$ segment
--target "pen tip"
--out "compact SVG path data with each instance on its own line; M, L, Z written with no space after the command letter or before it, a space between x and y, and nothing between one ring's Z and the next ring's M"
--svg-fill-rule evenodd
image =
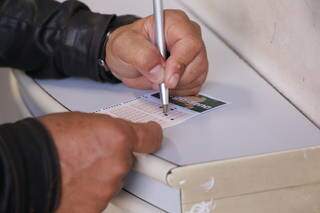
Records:
M169 105L163 105L163 113L166 114L168 113L169 109Z

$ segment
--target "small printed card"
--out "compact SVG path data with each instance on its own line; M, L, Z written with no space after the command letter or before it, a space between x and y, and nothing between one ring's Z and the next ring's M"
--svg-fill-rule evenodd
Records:
M102 109L96 112L97 113L107 114L116 117L128 120L135 122L143 122L154 121L160 124L164 128L172 127L181 123L196 116L207 112L221 106L225 105L226 103L222 101L203 95L182 97L176 96L170 98L170 103L169 112L166 114L163 113L160 98L160 93L152 93L154 94L149 94L118 104L108 107Z

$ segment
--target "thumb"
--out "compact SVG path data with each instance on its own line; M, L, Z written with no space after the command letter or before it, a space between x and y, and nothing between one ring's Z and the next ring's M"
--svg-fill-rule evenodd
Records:
M133 147L133 151L139 153L152 153L158 150L159 149L163 138L161 126L155 122L150 122L146 123L132 123L130 124L134 130L137 136L137 140L134 142Z

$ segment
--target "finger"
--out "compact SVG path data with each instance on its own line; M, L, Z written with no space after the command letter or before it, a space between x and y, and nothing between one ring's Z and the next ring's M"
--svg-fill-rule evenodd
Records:
M185 35L184 37L183 37L174 44L170 49L170 54L171 54L166 63L166 68L165 81L166 85L170 88L175 88L177 85L181 77L184 73L185 69L191 62L195 60L195 59L199 54L203 55L202 51L204 47L201 37L198 37Z
M132 88L148 90L151 89L153 89L153 83L150 81L144 76L139 76L141 77L133 78L135 79L127 78L122 79L122 82L127 86Z
M202 32L201 27L198 23L191 20L192 25L194 26L195 30L200 36L201 38L202 36Z
M164 62L160 53L156 47L146 38L141 34L134 31L125 31L125 33L119 34L117 40L116 38L111 47L112 53L116 59L113 60L126 65L130 70L136 70L140 73L134 72L127 72L127 70L118 71L118 74L124 78L135 78L139 76L139 73L143 75L151 81L155 83L159 83L163 82L164 76L164 70L163 66Z
M131 125L135 131L137 135L138 140L133 145L133 150L134 152L143 153L152 153L158 150L160 147L162 140L163 136L162 133L162 129L160 125L154 122L149 122L147 123L131 123Z
M176 90L172 90L170 91L172 95L177 96L191 96L198 95L201 89L200 85L199 87L197 87L189 89Z
M184 88L192 88L198 85L194 85L194 84L198 78L199 79L200 76L206 76L208 71L208 61L206 51L203 47L202 51L200 51L196 58L191 62L185 70L178 84L177 88L181 87ZM190 86L190 84L193 84L193 85Z
M208 72L204 73L192 82L188 84L182 85L178 85L178 87L174 90L181 90L192 89L197 87L201 87L204 83L207 77L207 73Z

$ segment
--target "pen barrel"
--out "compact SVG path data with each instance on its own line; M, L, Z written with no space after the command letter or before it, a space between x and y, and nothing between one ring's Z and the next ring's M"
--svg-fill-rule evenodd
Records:
M155 41L158 48L161 54L165 61L167 58L167 53L165 37L164 28L165 21L164 18L163 4L162 0L153 0L154 19L155 35ZM164 109L164 111L166 114L169 103L169 91L167 87L166 87L164 83L160 83L160 93L161 101L163 105Z
M161 83L160 86L160 93L161 103L164 105L169 105L169 91L167 87L166 87L164 83Z
M154 17L155 21L154 20L155 26L155 38L156 44L163 58L166 59L167 57L166 43L165 39L164 26L164 15L163 4L162 0L153 0Z

